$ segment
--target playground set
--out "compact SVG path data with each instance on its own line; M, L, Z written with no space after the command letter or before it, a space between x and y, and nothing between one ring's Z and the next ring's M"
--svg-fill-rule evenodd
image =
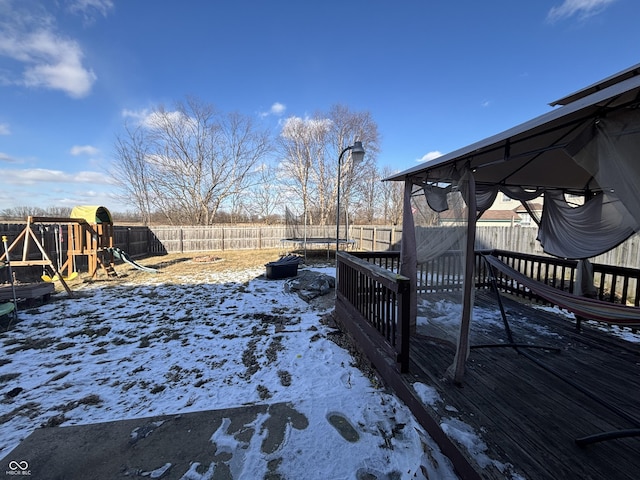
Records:
M100 269L109 277L117 277L113 262L116 258L130 264L138 269L154 273L156 270L138 264L125 252L114 246L114 229L111 214L104 206L78 206L72 210L69 218L59 217L28 216L25 227L9 245L6 236L2 236L4 251L0 256L0 270L7 267L10 287L0 287L0 302L14 301L0 304L0 317L17 311L17 299L47 298L54 290L54 282L58 282L71 297L73 294L67 282L78 276L78 264L86 265L89 277L94 279ZM41 282L17 284L13 271L13 267L37 267L42 266ZM49 254L45 244L45 237L51 238L50 232L54 233L55 257Z

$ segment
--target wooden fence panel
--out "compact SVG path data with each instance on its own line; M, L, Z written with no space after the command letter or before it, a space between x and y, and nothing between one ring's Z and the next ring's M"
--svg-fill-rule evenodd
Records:
M120 248L133 257L148 255L230 250L272 249L283 248L281 240L286 237L286 225L254 225L240 226L236 225L212 226L115 226L114 228L114 246ZM529 227L513 227L479 226L476 233L476 250L497 249L539 255L545 255L536 239L538 229ZM399 251L402 234L401 226L350 225L349 237L356 242L353 251ZM615 249L591 260L596 263L625 267L638 267L640 262L640 236L636 235ZM307 226L307 238L335 238L335 225ZM0 223L0 234L7 235L10 243L24 228L24 223ZM56 255L54 236L51 228L45 234L45 249L53 259Z
M395 226L373 226L358 225L350 227L350 238L356 241L356 250L365 251L399 251L402 231L401 227Z
M149 253L150 240L150 232L148 228L140 226L124 227L116 227L114 229L114 246L121 249L126 252L132 257L138 257L146 255Z

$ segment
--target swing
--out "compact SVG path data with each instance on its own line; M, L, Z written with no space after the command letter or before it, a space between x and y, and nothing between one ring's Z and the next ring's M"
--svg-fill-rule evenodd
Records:
M60 272L60 266L63 264L62 259L62 245L63 241L62 236L62 226L57 224L54 228L56 257L56 270ZM72 255L73 263L73 271L67 276L62 277L65 282L75 279L79 275L76 270L75 255ZM60 280L58 273L51 277L45 273L41 277L43 281L51 283ZM73 244L73 231L71 230L71 238ZM44 237L43 235L42 244L44 247ZM67 227L71 228L71 226Z

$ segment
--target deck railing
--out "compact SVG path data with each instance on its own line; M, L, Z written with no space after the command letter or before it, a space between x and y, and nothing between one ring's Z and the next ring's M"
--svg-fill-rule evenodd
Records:
M402 371L408 370L409 352L410 319L409 278L400 275L400 252L382 252L339 252L337 261L336 315L340 318L348 318L355 324L358 331L374 343L373 347L386 352L388 357L396 359ZM577 261L491 249L480 253L494 255L508 265L533 279L566 291L573 291L576 275ZM593 267L598 299L640 306L640 269L616 267L595 263ZM461 252L451 251L444 255L418 266L417 277L417 288L419 292L462 291ZM548 303L517 281L496 272L497 285L500 290L541 303ZM482 289L491 288L488 270L478 251L476 258L476 287Z
M408 371L409 353L410 306L409 299L409 279L396 273L399 258L397 252L373 253L364 254L340 252L337 257L336 298L336 313L341 322L348 322L347 327L354 336L364 335L368 342L360 342L365 347L372 341L371 348L380 349L386 352L388 357L394 358L402 372Z
M490 253L506 264L535 280L565 291L572 292L576 279L577 261L499 250L492 250L482 253ZM593 263L594 283L596 290L596 298L613 303L630 304L640 307L640 269L622 267ZM542 303L547 302L522 285L499 272L496 272L499 289L514 295ZM477 255L476 270L476 285L480 288L488 288L490 284L487 268L483 261Z
M576 278L577 261L495 249L477 253L476 259L476 287L481 288L491 288L487 267L481 259L480 253L493 255L506 264L535 280L565 291L572 292ZM594 281L598 299L609 302L640 306L640 269L593 263ZM461 262L461 251L450 251L440 257L418 265L417 272L417 289L422 292L457 291L462 289L462 278L459 274ZM352 255L395 273L399 272L399 252L357 252ZM517 296L544 303L545 301L517 282L497 272L498 285L501 290Z
M439 257L417 265L417 291L431 293L445 291L458 291L462 290L462 278L460 274L461 269L462 255L462 251L450 251ZM394 251L387 251L385 252L352 252L352 255L390 271L393 273L399 273L400 267L400 252Z
M341 252L337 254L336 318L347 330L381 375L401 396L428 431L437 441L443 451L452 452L450 458L460 458L462 465L465 461L450 443L407 385L397 374L398 370L403 373L409 371L411 326L410 309L410 279L400 275L400 252ZM481 253L490 253L517 270L534 279L565 290L572 290L578 262L547 257L494 250ZM600 264L593 264L595 280L599 298L623 303L631 301L638 307L640 275L640 269L614 267ZM462 287L461 252L452 251L439 258L418 266L417 289L424 292L461 291ZM516 281L496 274L498 288L537 301L545 302ZM476 288L491 288L491 283L487 267L481 256L476 254Z

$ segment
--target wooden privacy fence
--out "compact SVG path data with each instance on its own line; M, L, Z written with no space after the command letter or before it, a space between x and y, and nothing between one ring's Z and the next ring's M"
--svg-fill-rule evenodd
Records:
M133 257L137 257L154 254L202 252L227 250L282 249L292 248L292 244L283 244L282 239L286 238L286 225L248 225L244 226L228 225L202 226L124 226L114 225L114 246L123 250ZM476 250L495 249L545 256L536 238L538 229L526 227L479 226L476 232ZM399 251L402 234L401 226L350 225L349 238L355 242L353 251ZM640 237L636 235L623 244L611 251L592 259L594 263L633 268L639 266L640 252ZM307 226L307 234L309 238L335 238L335 225ZM7 223L0 223L0 234L7 235L11 242L22 230L25 224ZM51 256L55 254L54 232L50 229L45 232L45 245ZM308 245L308 248L326 248L326 245ZM436 229L446 227L430 227Z

